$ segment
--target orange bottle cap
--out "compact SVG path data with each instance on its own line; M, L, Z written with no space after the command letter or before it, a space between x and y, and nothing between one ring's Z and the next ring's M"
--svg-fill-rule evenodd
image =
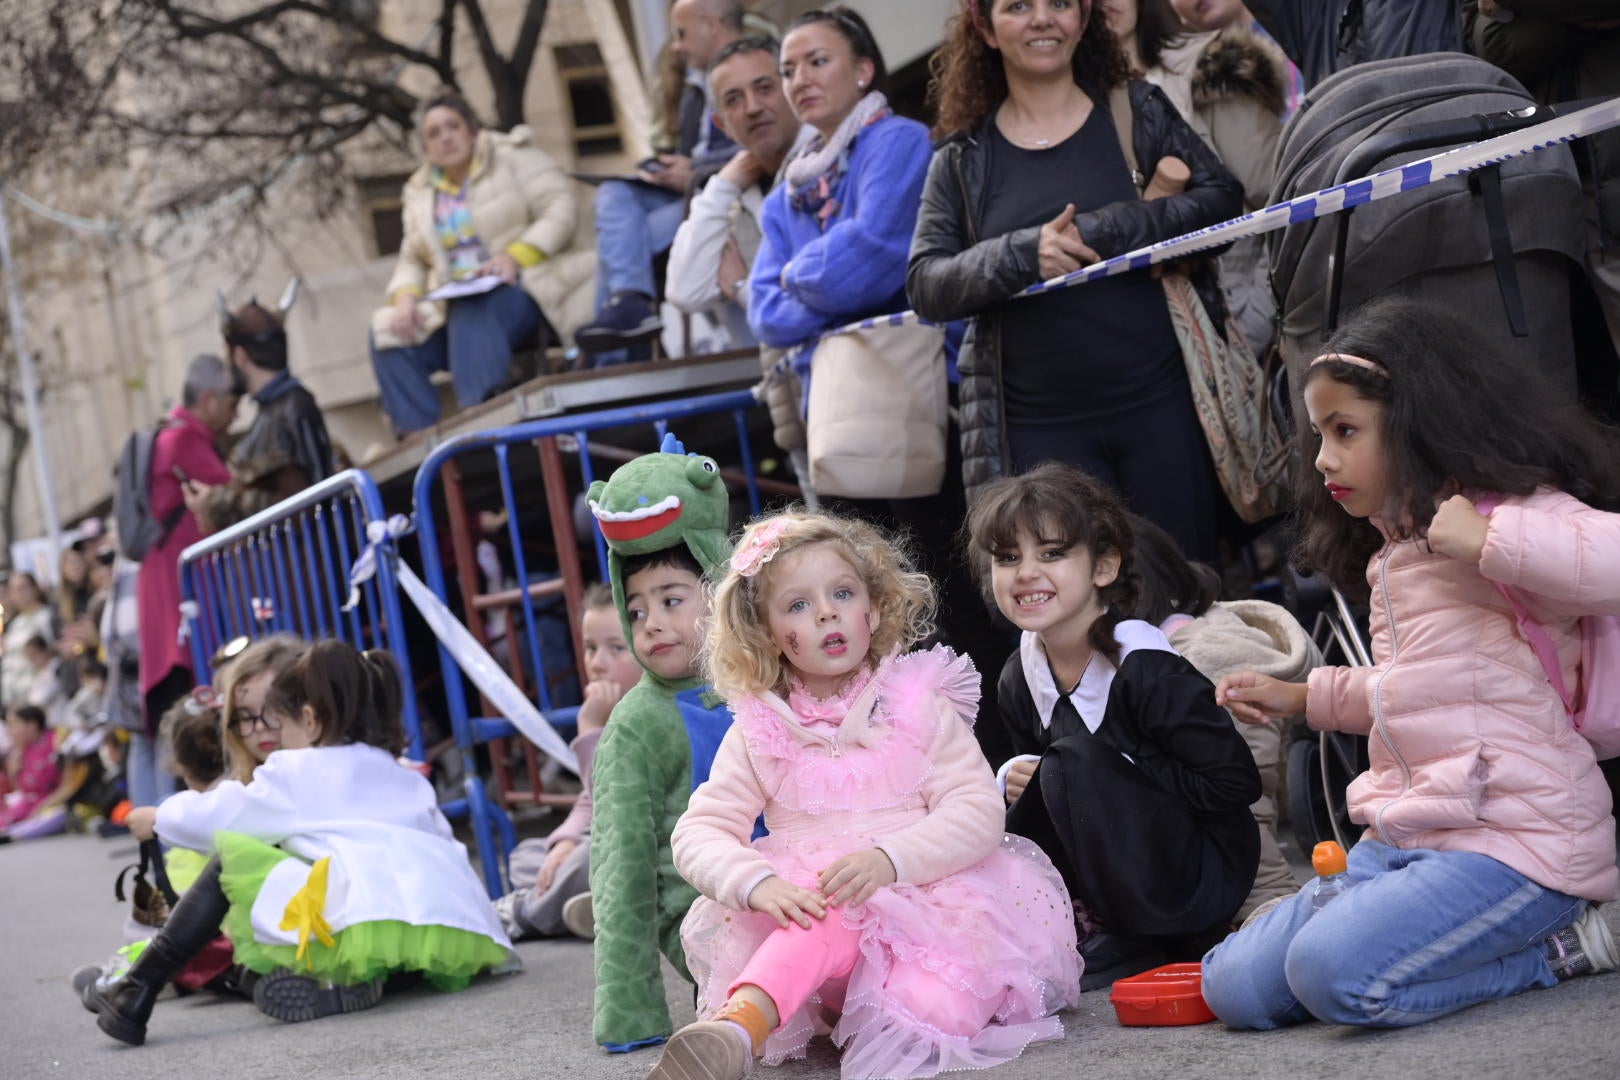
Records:
M1347 857L1345 851L1336 841L1324 841L1317 844L1313 850L1312 859L1312 866L1318 876L1323 877L1344 873L1347 868Z

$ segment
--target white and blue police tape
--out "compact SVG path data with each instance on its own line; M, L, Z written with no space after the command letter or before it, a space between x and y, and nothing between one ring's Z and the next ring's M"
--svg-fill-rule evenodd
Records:
M392 565L401 589L420 613L432 632L498 713L540 749L576 774L580 770L576 755L539 710L477 640L409 566L396 560ZM347 611L359 603L361 586L377 574L377 561L384 553L384 548L412 531L409 518L396 514L385 521L367 523L367 546L351 569Z
M1456 148L1416 161L1273 205L1227 221L1104 260L1062 276L1030 286L1012 298L1027 297L1141 269L1243 239L1323 217L1562 144L1620 126L1620 97L1524 129ZM827 332L826 336L911 323L933 325L910 311L857 321Z

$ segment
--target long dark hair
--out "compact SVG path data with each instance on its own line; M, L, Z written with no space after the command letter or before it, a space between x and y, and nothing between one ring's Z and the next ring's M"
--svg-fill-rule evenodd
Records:
M1446 308L1414 299L1392 296L1371 301L1351 315L1323 347L1322 354L1355 356L1381 365L1381 372L1333 359L1309 366L1301 389L1325 377L1349 387L1359 398L1379 405L1389 500L1379 515L1392 539L1407 540L1425 537L1439 499L1469 489L1527 496L1541 486L1556 487L1598 510L1620 511L1620 431L1599 422L1565 388L1506 352L1470 322ZM1307 425L1299 427L1295 494L1301 523L1298 557L1304 568L1319 570L1344 592L1365 598L1367 563L1383 544L1383 536L1368 520L1351 517L1333 502L1314 466L1320 439Z
M1168 0L1139 0L1136 30L1137 48L1147 69L1159 66L1165 50L1179 46L1186 37L1185 29Z
M868 24L859 13L843 5L834 5L828 8L806 11L790 23L783 37L800 27L818 24L828 25L839 33L849 44L857 60L866 59L873 64L874 74L867 88L869 92L887 92L888 73L882 53Z
M1136 609L1140 584L1135 565L1134 542L1129 516L1120 497L1106 485L1070 465L1047 462L1025 473L992 482L975 498L964 528L968 559L988 603L994 604L991 582L994 555L1017 546L1020 532L1062 541L1065 546L1086 548L1095 560L1112 550L1119 555L1119 570L1113 583L1096 590L1106 609L1091 626L1088 636L1093 649L1117 663L1120 650L1114 634L1116 625Z
M1130 616L1160 626L1173 615L1201 616L1208 612L1220 595L1222 582L1219 572L1207 564L1190 561L1173 538L1158 525L1135 514L1129 514L1128 518L1135 537L1135 566L1139 579L1139 593Z
M945 40L931 60L928 99L939 111L933 134L940 139L975 130L1008 96L1008 85L1001 55L982 40L972 11L962 11L947 22ZM1071 63L1075 82L1093 96L1102 96L1130 80L1129 64L1098 3L1092 6ZM993 0L964 0L974 6L983 24L990 25Z
M362 653L340 640L318 641L274 680L266 694L264 709L285 718L297 717L305 705L310 706L321 729L315 745L332 746L355 744L371 745L397 755L404 749L405 739L401 718L402 692L397 666L390 655L377 649Z

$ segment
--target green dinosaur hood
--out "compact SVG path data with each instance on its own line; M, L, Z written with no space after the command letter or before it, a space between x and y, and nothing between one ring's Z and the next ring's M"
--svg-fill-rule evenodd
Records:
M684 544L707 574L724 567L732 553L728 538L729 498L715 460L689 453L673 435L666 434L659 451L641 456L617 469L607 482L595 481L587 493L587 502L608 547L610 583L627 642L634 642L626 607L622 569L624 557L646 554ZM650 679L675 691L702 685L701 677L671 682L653 673L636 655Z

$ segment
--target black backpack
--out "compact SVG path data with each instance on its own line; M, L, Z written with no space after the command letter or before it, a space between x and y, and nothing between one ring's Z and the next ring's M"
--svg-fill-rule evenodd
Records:
M139 563L152 548L162 543L178 524L185 511L183 504L161 522L154 516L151 505L152 461L157 434L171 425L172 421L163 421L137 429L127 438L115 469L115 484L113 504L119 547L124 556Z

